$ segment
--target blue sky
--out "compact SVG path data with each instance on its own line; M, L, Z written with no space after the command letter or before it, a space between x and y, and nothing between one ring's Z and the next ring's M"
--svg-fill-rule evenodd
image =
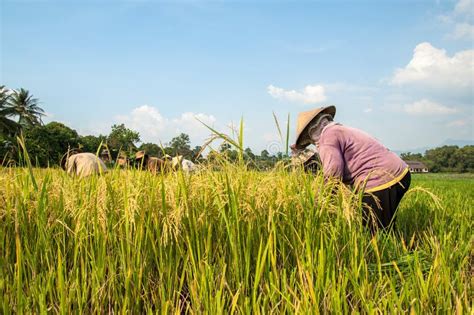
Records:
M185 1L171 2L149 1L1 1L1 61L0 82L10 88L25 87L40 99L49 116L46 121L62 121L84 134L108 133L112 124L122 122L141 133L144 142L167 142L179 132L189 132L194 145L202 143L209 133L195 118L195 116L223 131L229 131L228 125L244 116L246 144L257 152L269 147L272 152L281 148L272 114L273 110L282 121L290 112L293 132L298 112L330 104L337 105L337 121L370 132L391 149L398 150L437 145L448 139L473 140L474 34L472 0L455 1L259 1Z

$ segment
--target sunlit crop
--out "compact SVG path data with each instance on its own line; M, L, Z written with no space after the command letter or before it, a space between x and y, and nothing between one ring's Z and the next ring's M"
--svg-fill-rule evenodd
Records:
M374 237L361 225L360 196L343 187L324 182L320 173L315 176L281 168L268 172L260 172L229 164L219 171L204 169L189 176L180 172L156 175L136 170L113 170L105 175L81 179L68 176L58 169L0 168L0 313L122 313L251 313L384 312L397 313L413 310L417 312L468 313L472 311L473 204L472 177L415 177L412 189L401 203L395 232L377 233Z

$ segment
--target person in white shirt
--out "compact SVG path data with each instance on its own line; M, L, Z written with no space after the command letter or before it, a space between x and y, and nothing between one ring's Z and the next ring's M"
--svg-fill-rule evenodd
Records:
M172 158L172 168L175 169L175 170L180 168L180 166L182 170L187 173L194 172L197 168L196 164L189 160L183 158L183 156L177 156Z
M69 175L75 175L81 177L86 177L95 174L102 174L106 172L107 168L104 162L98 157L95 154L86 152L82 153L77 150L73 150L64 155L61 162L62 167Z

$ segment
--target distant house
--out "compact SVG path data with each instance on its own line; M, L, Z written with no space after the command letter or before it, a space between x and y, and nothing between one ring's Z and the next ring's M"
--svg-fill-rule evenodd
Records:
M419 161L405 161L408 165L411 173L428 173L429 171L428 167L423 163Z

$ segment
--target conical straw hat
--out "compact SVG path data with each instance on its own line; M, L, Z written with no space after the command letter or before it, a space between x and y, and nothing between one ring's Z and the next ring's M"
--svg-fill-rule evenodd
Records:
M146 156L145 150L144 152L143 150L141 151L136 152L135 157L136 160L140 159Z
M323 107L315 109L308 111L302 112L298 114L297 124L296 137L296 144L299 144L300 139L307 126L311 123L310 122L320 114L323 113L331 115L334 119L334 117L336 113L336 107L331 105L332 106Z

